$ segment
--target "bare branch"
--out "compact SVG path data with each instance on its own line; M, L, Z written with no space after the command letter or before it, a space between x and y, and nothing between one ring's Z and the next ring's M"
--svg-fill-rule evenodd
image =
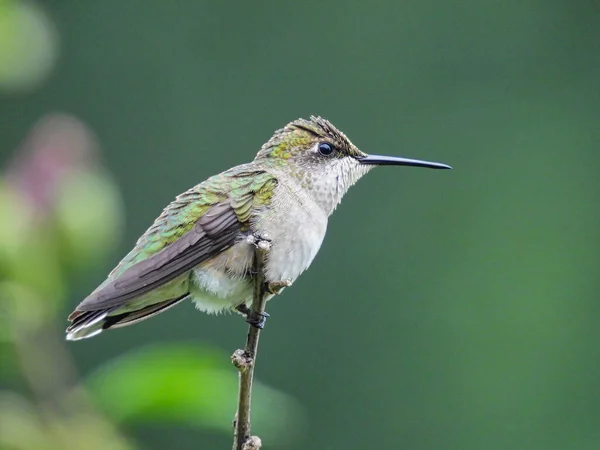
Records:
M232 357L232 362L238 369L240 373L239 380L239 390L237 414L234 424L234 437L233 450L260 450L261 442L259 438L251 435L251 399L254 370L257 354L260 329L264 323L267 294L263 269L264 265L265 255L269 248L268 241L259 241L256 246L253 263L254 283L254 289L252 309L247 316L247 320L250 324L244 351L238 348Z

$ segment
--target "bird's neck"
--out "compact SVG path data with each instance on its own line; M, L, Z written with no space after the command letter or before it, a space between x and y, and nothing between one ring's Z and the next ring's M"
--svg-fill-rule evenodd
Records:
M315 170L303 168L295 168L285 167L273 168L280 183L284 183L295 196L312 200L323 212L326 216L330 216L351 186L375 166L362 165L353 159L344 158L335 164L328 166L324 171L322 167Z

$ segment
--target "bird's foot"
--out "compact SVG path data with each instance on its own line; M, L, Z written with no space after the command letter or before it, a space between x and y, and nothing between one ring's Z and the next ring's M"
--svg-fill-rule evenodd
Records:
M292 285L292 282L289 280L282 280L278 281L268 282L266 284L266 291L270 293L271 294L276 295L280 293L283 289Z
M246 304L241 304L236 307L235 306L236 311L246 317L249 317L251 310Z
M271 316L268 313L264 312L255 311L251 311L249 315L246 316L246 322L255 327L262 330L266 323L267 318Z
M246 322L255 327L261 329L263 329L267 319L270 315L265 312L255 312L245 304L242 304L234 308L245 317Z

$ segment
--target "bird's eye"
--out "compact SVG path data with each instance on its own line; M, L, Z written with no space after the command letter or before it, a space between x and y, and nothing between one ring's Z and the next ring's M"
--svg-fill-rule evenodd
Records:
M318 150L321 155L325 156L329 156L334 152L334 148L331 144L323 142L318 145Z

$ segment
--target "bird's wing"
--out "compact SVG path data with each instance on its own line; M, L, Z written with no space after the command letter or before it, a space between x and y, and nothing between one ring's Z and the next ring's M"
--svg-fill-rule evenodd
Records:
M269 203L277 182L273 176L263 171L253 171L240 167L211 178L177 197L138 241L135 247L109 275L107 280L78 305L71 317L76 317L80 311L89 311L120 306L125 302L159 287L230 247L240 238L241 233L249 228L252 211Z

